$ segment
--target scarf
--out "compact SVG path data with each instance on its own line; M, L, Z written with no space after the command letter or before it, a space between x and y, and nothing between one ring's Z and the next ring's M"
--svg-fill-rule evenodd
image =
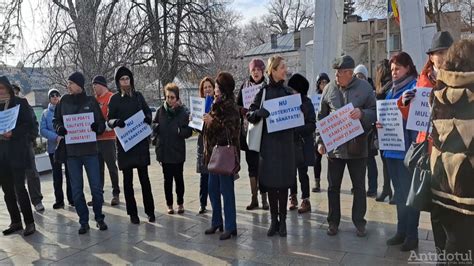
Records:
M395 94L402 88L411 82L416 79L416 76L410 75L405 75L405 76L395 81L393 81L392 89L392 93Z
M166 101L163 106L168 117L171 118L175 117L176 115L176 109L172 108Z

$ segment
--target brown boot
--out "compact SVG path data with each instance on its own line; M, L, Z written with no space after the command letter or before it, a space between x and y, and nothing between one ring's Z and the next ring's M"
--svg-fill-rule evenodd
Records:
M267 199L267 193L261 193L262 205L262 209L265 210L269 210L269 205Z
M289 210L296 210L298 207L298 203L297 199L296 194L292 194L291 196L290 194L289 201Z
M258 192L257 185L257 179L254 177L250 177L250 181L251 191L252 195L251 202L246 208L248 210L252 210L256 208L258 208L258 197L257 190Z
M311 205L309 199L303 199L301 203L301 205L299 209L298 208L298 213L303 213L310 212L311 210Z

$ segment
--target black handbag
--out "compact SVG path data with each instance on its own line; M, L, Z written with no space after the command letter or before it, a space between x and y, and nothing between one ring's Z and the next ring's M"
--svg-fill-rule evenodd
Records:
M412 181L406 203L406 205L421 211L431 211L432 205L431 178L430 157L428 150L429 145L428 138L432 117L432 113L431 115L426 132L427 132L426 136L423 142L419 143L412 143L405 156L404 163L412 175Z

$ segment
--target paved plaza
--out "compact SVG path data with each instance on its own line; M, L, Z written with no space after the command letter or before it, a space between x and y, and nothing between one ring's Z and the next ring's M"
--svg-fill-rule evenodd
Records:
M352 196L350 192L351 185L347 169L345 173L341 195L342 218L339 235L331 237L326 234L328 205L326 189L327 185L326 174L322 176L322 193L311 193L312 212L300 215L296 211L288 212L288 234L286 238L265 236L270 222L270 212L259 209L254 211L244 210L250 199L250 191L246 163L242 164L241 178L235 182L237 214L238 237L223 241L219 241L219 235L204 235L203 231L210 226L211 214L197 215L199 204L199 175L195 173L196 138L191 138L187 143L187 161L185 165L185 206L186 212L182 215L167 215L166 211L162 171L152 152L152 164L149 168L155 203L157 219L156 223L148 223L144 213L140 188L138 178L135 178L135 194L139 207L140 225L131 224L126 213L124 198L121 193L121 205L110 207L111 185L107 174L104 191L105 203L103 209L109 229L105 231L96 230L91 208L90 223L92 229L87 235L78 235L78 218L73 207L67 206L63 209L53 211L54 196L51 172L41 175L42 188L46 210L41 213L34 212L37 230L34 235L27 237L17 234L9 236L0 236L0 264L24 264L94 265L111 264L116 265L133 264L142 265L169 264L192 265L196 264L213 265L240 264L251 265L339 265L407 265L410 253L399 251L397 246L389 248L385 243L386 239L393 235L396 229L396 213L395 206L377 202L372 198L367 199L367 236L363 238L357 237L351 218ZM434 242L428 213L422 213L420 220L418 253L434 252ZM4 202L0 200L0 228L6 228L10 221ZM86 182L86 200L92 199ZM323 159L323 173L326 173L327 160ZM379 173L379 192L382 185L382 177ZM311 186L313 184L313 173L310 167ZM377 158L381 170L381 160Z

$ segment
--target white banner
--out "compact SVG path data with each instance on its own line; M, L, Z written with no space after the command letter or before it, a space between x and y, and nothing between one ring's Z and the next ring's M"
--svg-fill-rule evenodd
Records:
M313 104L315 111L316 115L319 111L320 103L321 102L322 94L313 94L315 95L311 95L310 98Z
M255 97L260 90L261 88L261 83L260 85L256 85L248 87L243 88L242 91L243 107L247 109L249 109L250 106L253 102Z
M270 116L266 119L267 129L269 133L297 127L304 125L304 118L303 114L300 109L301 103L301 94L294 94L294 95L282 97L265 101L264 100L263 107L270 112Z
M392 100L379 100L376 102L377 106L377 120L382 124L383 128L377 128L378 134L379 150L390 150L405 151L405 147L403 126L403 122L401 113L397 105L397 99Z
M118 139L120 142L125 152L126 152L132 148L141 141L147 137L152 134L152 130L150 126L144 122L145 115L141 109L140 111L135 114L126 120L125 121L126 126L123 128L115 127L114 130Z
M64 115L63 120L64 126L67 131L67 135L65 137L65 143L68 144L84 143L96 141L96 133L91 129L91 125L94 121L94 116L92 112L87 113L83 113L72 115Z
M205 108L206 100L205 98L195 97L190 97L191 120L189 123L189 126L198 130L202 131L204 123L203 121L203 117L205 113Z
M429 99L432 89L430 88L416 88L416 92L415 97L411 100L409 113L406 128L411 130L420 131L426 131L427 129L431 112L429 103Z
M4 111L0 111L0 134L3 134L13 130L15 128L19 112L20 105L16 105L15 107L8 109Z
M348 104L333 112L323 119L317 122L316 124L324 144L327 152L331 151L343 144L360 135L364 133L364 130L359 120L350 119L349 114L354 108L351 102Z

